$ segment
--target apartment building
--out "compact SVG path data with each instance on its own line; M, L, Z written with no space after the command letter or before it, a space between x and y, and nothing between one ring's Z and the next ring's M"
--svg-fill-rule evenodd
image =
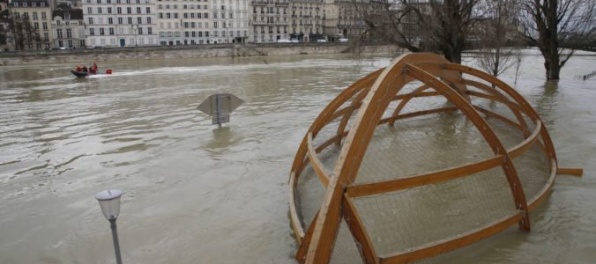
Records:
M249 34L249 15L248 17L249 4L249 0L213 0L212 5L213 30L212 39L214 43L243 43L248 42Z
M17 50L44 50L50 48L51 42L54 37L51 28L51 11L52 13L51 2L48 0L13 0L8 3L8 7L12 21L14 24L14 42Z
M87 39L86 43L87 47L120 47L151 46L158 45L157 20L154 0L84 0L82 4L84 19L84 26L86 31Z
M297 39L301 42L310 42L325 38L324 33L324 21L326 13L324 6L325 3L321 0L293 0L290 5L291 17L291 32L290 37L293 39Z
M209 0L157 0L157 12L159 41L161 45L183 45L206 44L210 43L210 12L211 12Z
M69 49L86 48L86 40L85 27L83 17L83 11L80 9L73 9L70 2L58 3L56 8L52 13L52 26L53 34L55 37L52 41L52 48L67 48Z
M8 5L7 0L0 0L0 52L14 50L14 40L12 32L10 29L10 19L9 21L10 14L8 10Z
M252 10L252 17L249 24L252 26L252 42L257 43L268 43L275 42L280 39L290 39L290 23L289 0L251 0Z

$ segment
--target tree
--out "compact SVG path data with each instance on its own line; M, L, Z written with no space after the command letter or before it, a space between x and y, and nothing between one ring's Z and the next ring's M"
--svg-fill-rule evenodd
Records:
M479 55L477 61L480 67L495 76L497 76L514 65L521 63L521 56L518 42L516 36L516 27L515 6L513 1L509 0L491 0L486 2L486 6L485 18L477 23L473 35L479 39Z
M573 44L583 41L595 31L594 23L596 14L595 10L596 0L519 0L520 6L520 15L519 19L522 26L522 34L526 38L530 45L536 46L540 51L544 59L544 64L547 80L559 80L560 76L560 70L574 53L577 46Z
M409 50L413 52L422 51L440 51L450 62L461 63L461 55L466 46L466 41L477 17L476 8L482 0L377 0L384 2L382 8L373 12L360 12L367 29L367 33L371 35L382 39L387 42Z

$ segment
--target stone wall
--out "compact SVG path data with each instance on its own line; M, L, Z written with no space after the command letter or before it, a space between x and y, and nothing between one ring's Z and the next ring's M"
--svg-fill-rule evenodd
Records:
M332 54L352 52L357 49L349 43L315 43L311 44L297 43L286 43L282 44L261 44L257 45L251 44L219 45L175 46L143 47L131 48L108 48L100 49L68 50L29 52L0 52L0 66L38 64L49 64L76 63L92 61L134 60L157 59L196 58L219 57L235 57L285 55L310 54ZM368 53L376 52L379 53L393 53L397 51L394 46L369 46L360 48L361 52Z

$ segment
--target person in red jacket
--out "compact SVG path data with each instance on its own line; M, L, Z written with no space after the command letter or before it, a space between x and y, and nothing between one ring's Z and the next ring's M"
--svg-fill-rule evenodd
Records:
M98 69L97 65L95 64L97 63L93 63L93 64L89 69L89 73L94 74L96 74Z

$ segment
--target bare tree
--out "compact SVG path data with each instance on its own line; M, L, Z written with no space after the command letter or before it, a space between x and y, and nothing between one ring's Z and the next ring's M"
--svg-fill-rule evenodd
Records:
M477 23L473 33L479 40L480 46L478 58L477 62L481 68L492 74L493 76L497 76L517 63L521 63L521 56L519 44L516 38L517 33L514 1L508 0L488 0L486 4L485 18L481 20Z
M483 0L371 0L384 3L372 12L368 9L358 10L367 28L367 34L383 40L414 52L421 51L440 51L449 61L461 63L461 55L466 46L466 40L476 19L476 12L475 8ZM352 0L358 2L367 0Z
M578 43L582 42L595 31L596 13L596 0L518 0L520 5L520 15L519 20L522 27L522 34L531 45L538 47L544 59L544 64L547 80L559 80L560 76L560 70L574 53Z

